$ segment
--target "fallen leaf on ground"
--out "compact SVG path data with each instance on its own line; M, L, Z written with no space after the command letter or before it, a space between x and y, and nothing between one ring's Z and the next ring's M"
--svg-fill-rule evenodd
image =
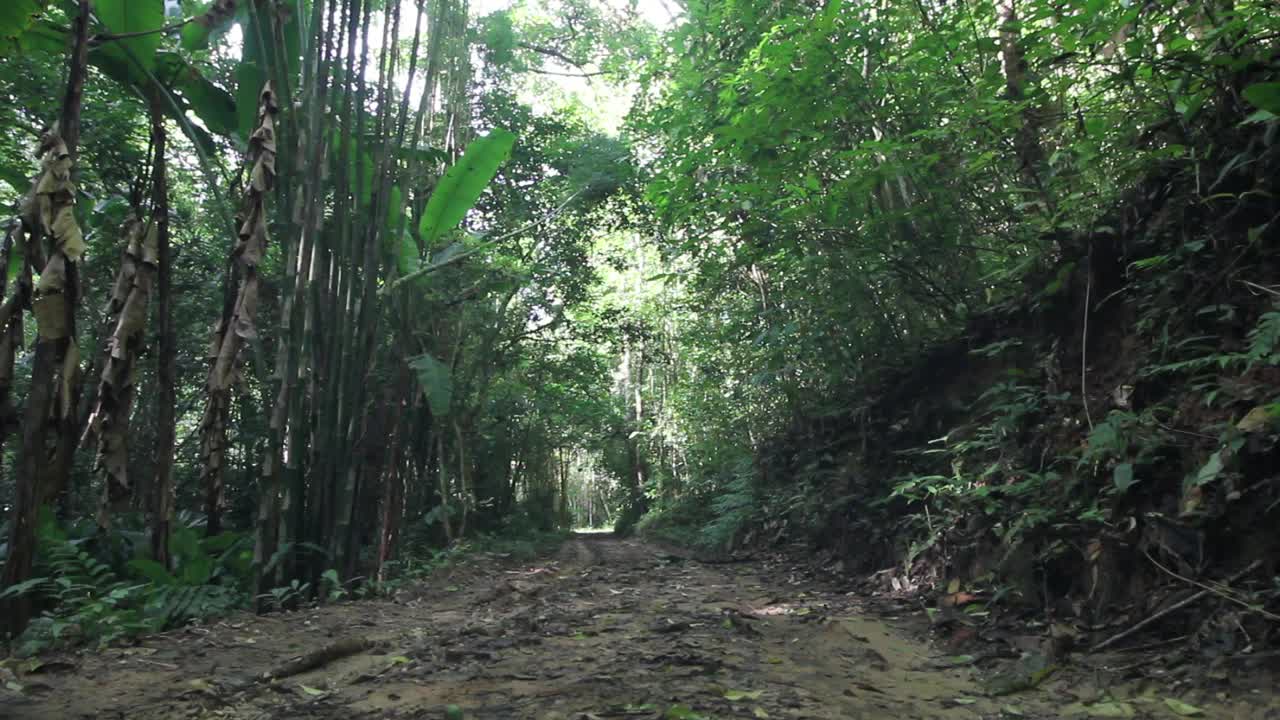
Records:
M1203 710L1175 698L1164 698L1164 703L1168 706L1171 711L1180 716L1187 717L1195 717L1204 715Z

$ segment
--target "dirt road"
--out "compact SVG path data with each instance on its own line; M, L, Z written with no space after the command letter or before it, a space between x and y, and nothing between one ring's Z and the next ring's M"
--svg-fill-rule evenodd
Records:
M396 601L353 602L285 615L237 618L146 639L136 646L80 655L46 673L26 676L30 700L0 707L0 716L38 719L111 718L449 718L452 704L474 719L709 718L966 718L1087 716L1120 707L1121 717L1179 717L1159 694L1102 688L1063 673L1029 692L993 697L970 660L929 646L917 612L867 600L822 583L781 559L715 565L677 557L638 541L601 536L575 536L554 559L522 567L492 559L475 561ZM260 676L295 658L335 644L355 643L362 651L269 683ZM1267 717L1247 703L1221 717Z

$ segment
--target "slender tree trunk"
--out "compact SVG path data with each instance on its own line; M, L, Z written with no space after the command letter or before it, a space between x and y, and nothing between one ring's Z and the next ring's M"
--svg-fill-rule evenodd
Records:
M169 226L166 147L167 139L161 97L157 94L152 97L151 110L152 131L156 152L152 191L152 211L157 230L158 355L157 368L158 392L156 454L156 466L151 499L151 557L167 569L170 565L169 539L175 499L173 480L173 467L176 439L176 338L173 323L172 277L173 273Z
M1020 19L1018 11L1018 0L998 0L1002 64L1005 77L1006 95L1011 102L1022 103L1027 100L1027 65L1021 44ZM1021 110L1021 124L1015 135L1014 144L1024 182L1039 193L1049 211L1050 200L1041 175L1045 154L1040 144L1039 119L1035 109L1028 104Z
M461 510L461 517L457 534L459 538L465 537L469 516L471 501L471 493L468 483L468 476L466 463L465 440L464 434L459 423L455 420L453 424L455 437L458 468L458 481Z
M451 512L450 497L450 486L443 449L443 433L436 433L436 462L438 473L441 514L441 520L448 544L452 545L455 535L450 516Z
M73 171L80 132L80 113L87 67L88 33L91 10L90 0L81 0L74 27L75 42L70 60L67 87L57 131L42 140L42 169L34 192L40 232L52 240L52 248L33 293L32 305L37 325L36 351L33 361L32 380L23 426L23 442L18 456L15 497L7 560L0 586L7 587L29 579L35 551L35 527L39 507L64 486L70 463L60 463L59 440L76 425L74 394L78 386L79 354L75 342L75 313L78 297L78 260L85 246L74 213ZM9 635L16 636L30 621L31 605L28 597L16 597L0 603L0 616ZM40 237L34 235L28 239L27 256L33 255ZM51 430L55 440L52 456L48 439Z
M2 457L5 439L20 426L17 408L12 401L12 386L14 375L16 352L24 345L24 332L23 313L30 303L31 283L30 264L23 247L29 235L26 222L20 218L13 221L0 248L0 267L8 269L12 253L23 253L22 271L14 280L14 288L8 288L8 272L0 273L0 377L0 455Z
M568 496L568 461L565 455L565 451L562 447L560 450L559 485L559 505L558 509L559 523L561 527L567 529L571 527Z
M380 581L385 580L385 565L394 555L399 533L400 524L404 513L405 490L402 472L405 431L405 411L403 398L411 389L411 378L408 374L408 369L402 362L398 380L387 395L385 401L394 407L389 432L390 444L380 506L380 519L379 544L375 577Z

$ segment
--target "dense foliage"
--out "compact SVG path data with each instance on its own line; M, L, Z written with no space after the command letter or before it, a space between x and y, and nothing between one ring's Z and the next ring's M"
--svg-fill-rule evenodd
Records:
M655 148L647 196L660 227L667 299L649 308L652 346L681 348L676 358L649 352L654 404L649 416L650 492L658 505L641 526L670 537L720 548L791 536L810 537L854 569L899 567L898 586L955 578L1047 608L1065 597L1099 611L1140 586L1127 572L1160 573L1141 556L1159 556L1188 574L1275 551L1243 542L1242 531L1274 522L1277 397L1274 390L1276 93L1277 18L1267 3L1081 2L691 4L685 23L666 36L667 60L652 67L632 127Z

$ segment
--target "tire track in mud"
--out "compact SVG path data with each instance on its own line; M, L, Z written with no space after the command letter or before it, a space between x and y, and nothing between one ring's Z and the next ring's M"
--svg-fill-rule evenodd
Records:
M568 539L553 559L525 565L479 557L390 602L347 603L284 616L248 617L147 639L140 646L84 655L74 675L50 676L50 691L12 718L302 718L443 718L446 705L458 704L470 719L591 720L610 717L795 718L940 718L1055 717L1083 692L1076 678L1059 678L1017 699L986 697L971 667L947 667L942 655L918 637L919 621L871 613L864 598L814 580L784 558L716 565L676 557L642 541L585 534ZM243 684L289 657L352 635L377 641L375 649L275 683Z

